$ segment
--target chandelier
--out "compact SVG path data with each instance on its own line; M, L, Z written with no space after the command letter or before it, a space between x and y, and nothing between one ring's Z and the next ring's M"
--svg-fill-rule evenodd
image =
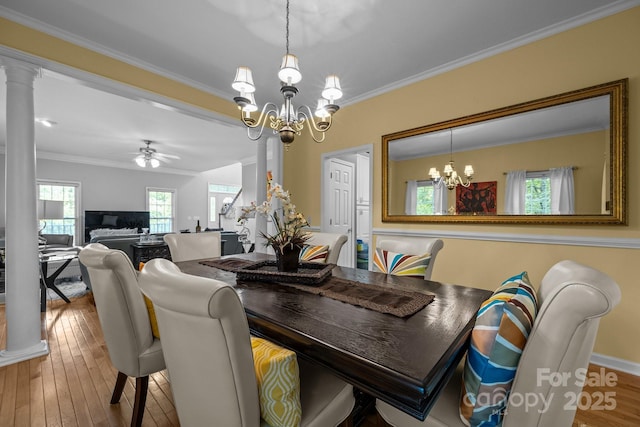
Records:
M289 52L289 0L286 1L286 50L278 76L282 82L280 91L283 97L283 103L280 108L274 103L269 102L264 105L257 119L251 117L251 113L258 110L254 95L255 88L250 67L238 66L232 88L241 94L234 99L241 111L241 120L247 128L248 137L252 140L256 140L260 138L267 124L272 129L274 134L279 134L281 140L287 148L293 142L296 135L300 135L306 125L314 141L319 143L324 141L326 132L331 128L333 114L340 108L334 103L343 95L337 75L330 75L326 78L325 85L315 111L315 116L306 104L295 108L292 102L299 90L294 86L301 81L302 75L298 67L298 58Z
M458 186L469 187L473 178L474 171L472 165L465 165L464 174L466 181L456 171L454 167L454 162L452 156L452 150L453 142L452 129L450 129L450 161L444 167L444 176L441 176L440 172L434 167L429 168L429 175L434 183L434 185L445 186L450 190L452 190Z

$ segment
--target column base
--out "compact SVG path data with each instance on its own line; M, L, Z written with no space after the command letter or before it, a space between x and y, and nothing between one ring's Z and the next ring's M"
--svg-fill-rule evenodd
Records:
M42 339L39 343L28 348L17 351L1 350L0 353L0 367L5 366L49 354L48 342Z

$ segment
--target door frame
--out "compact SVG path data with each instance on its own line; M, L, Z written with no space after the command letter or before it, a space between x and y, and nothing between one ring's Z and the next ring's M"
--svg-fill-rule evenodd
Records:
M370 214L368 226L368 233L371 241L372 233L372 207L373 157L373 143L335 151L322 153L321 158L321 203L320 207L321 217L321 231L324 231L325 225L328 217L329 199L328 201L329 187L330 183L328 173L330 160L335 158L340 159L345 156L368 152L369 162L369 188ZM353 226L350 238L354 240L354 251L358 250L355 242L356 236L355 225L357 210L356 208L357 204L357 169L354 175L354 191L352 191L353 203L354 208L352 222ZM371 266L371 244L369 244L369 269ZM357 260L357 252L356 252L353 258Z

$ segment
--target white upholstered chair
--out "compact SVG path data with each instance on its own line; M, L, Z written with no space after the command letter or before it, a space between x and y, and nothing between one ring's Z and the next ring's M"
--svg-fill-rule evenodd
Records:
M326 263L337 264L341 249L347 240L347 235L334 233L314 232L310 232L311 237L305 243L309 245L320 246L328 245L329 252L327 258Z
M431 280L432 273L437 254L443 248L444 243L441 239L431 238L421 238L407 237L409 238L397 239L390 239L384 238L376 241L376 248L380 248L384 250L407 255L414 255L419 256L430 252L431 256L429 264L425 271L424 280Z
M252 356L248 323L242 304L233 288L217 280L184 274L170 261L163 259L153 259L147 263L140 275L141 290L153 301L171 382L171 386L181 426L186 427L217 426L256 427L261 426L258 390ZM302 426L328 427L338 425L349 417L355 402L351 386L317 366L309 367L299 359L301 384ZM176 288L180 289L179 293L173 292Z
M160 340L153 337L148 312L137 281L137 273L127 255L120 250L110 249L100 243L91 243L79 252L80 262L85 266L90 277L93 296L110 358L113 366L119 371L110 404L119 403L128 376L136 378L136 389L131 426L140 426L143 418L147 392L149 375L164 369L165 365Z
M620 289L613 279L599 271L572 261L565 260L554 265L545 275L538 291L539 311L519 362L510 395L525 398L534 394L539 398L537 404L508 404L503 427L536 427L540 426L571 427L575 414L575 406L567 410L566 405L571 406L571 396L576 396L579 400L582 387L577 381L576 373L588 366L600 319L614 308L621 299ZM422 423L381 401L376 402L377 411L385 421L394 426L464 427L458 415L460 399L462 369L458 369L438 400L426 420ZM570 375L566 385L553 387L545 375L551 374ZM548 402L548 408L543 408L543 402Z
M221 255L221 232L203 232L201 233L175 233L165 234L163 238L169 247L171 257L174 262L220 257Z

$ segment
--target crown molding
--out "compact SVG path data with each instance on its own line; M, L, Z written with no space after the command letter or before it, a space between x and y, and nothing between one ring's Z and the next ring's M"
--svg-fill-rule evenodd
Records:
M640 0L619 0L610 4L547 27L516 38L512 40L433 68L355 97L345 100L343 106L351 105L366 100L420 81L425 80L467 65L554 35L589 23L640 5Z

